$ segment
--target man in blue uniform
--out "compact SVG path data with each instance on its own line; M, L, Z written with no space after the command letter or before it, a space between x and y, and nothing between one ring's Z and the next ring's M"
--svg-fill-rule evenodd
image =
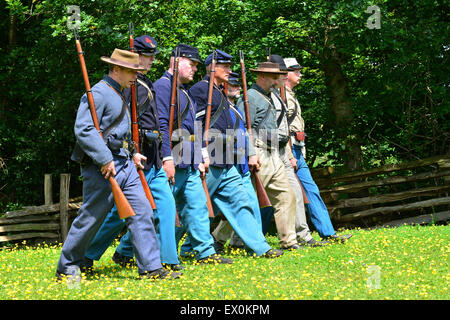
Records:
M154 222L160 246L161 260L164 267L176 270L182 269L179 262L175 240L175 216L176 212L174 199L165 172L162 168L162 163L160 153L160 129L155 94L151 80L146 75L155 60L155 56L158 52L156 40L146 34L134 40L134 50L139 54L140 62L146 69L138 73L136 85L136 107L140 138L140 151L146 158L141 166L144 172L156 204L156 211L154 211ZM92 242L86 254L86 258L98 261L108 247L124 227L125 223L118 217L116 206L107 217L101 228ZM112 258L116 262L123 266L134 264L133 255L133 249L130 239L130 235L128 231L122 238ZM127 101L131 101L131 89L124 89L124 95Z
M56 273L57 279L61 279L65 276L76 276L85 266L85 254L91 242L107 215L114 205L114 199L107 178L114 176L136 214L124 220L131 233L131 238L138 268L141 278L152 278L179 277L180 273L173 273L166 270L162 267L158 242L152 219L153 212L149 203L145 196L135 165L141 161L143 156L137 152L132 157L128 149L131 141L130 132L130 117L125 99L122 94L122 90L130 86L137 77L137 71L145 69L139 64L139 55L125 50L115 49L111 57L101 57L102 60L110 65L109 74L91 88L95 104L97 117L103 137L99 133L94 126L86 94L81 99L75 123L75 134L77 141L76 147L71 159L81 163L81 174L83 178L83 203L76 218L73 222L65 242L63 246Z
M229 76L232 56L220 50L216 50L217 55L216 60L211 110L210 129L214 136L208 149L204 151L204 158L209 156L210 162L209 171L206 180L211 199L215 206L221 211L235 231L249 249L253 251L257 256L272 257L278 257L283 252L271 249L262 232L260 219L254 217L260 213L253 210L254 206L243 184L242 178L235 165L234 155L235 145L235 129L240 128L239 121L240 113L234 114L234 120L230 110L230 106L226 95L223 90L223 84L228 81ZM207 74L204 79L192 86L191 92L197 102L197 119L205 126L210 76ZM211 53L205 61L207 72L210 73L213 56ZM257 166L257 155L252 155L249 160L249 164ZM240 139L240 145L238 149L245 150L245 139ZM239 159L244 165L246 160ZM243 121L240 126L243 128Z
M199 263L232 263L232 260L216 254L213 245L213 239L210 232L208 209L206 203L206 195L201 183L200 172L205 173L205 165L202 161L201 147L202 141L201 128L195 127L195 102L188 89L187 84L192 81L197 68L197 64L201 61L196 48L184 44L180 44L173 50L169 68L160 79L154 83L162 138L162 149L163 167L172 186L182 229L187 231L193 248L196 254L196 258ZM175 105L172 142L170 138L169 127L172 85L176 52L179 52L178 64L177 95ZM180 238L181 233L177 233L177 244Z

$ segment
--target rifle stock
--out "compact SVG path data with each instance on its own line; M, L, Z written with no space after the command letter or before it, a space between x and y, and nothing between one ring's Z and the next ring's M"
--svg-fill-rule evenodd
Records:
M134 81L131 87L131 104L132 126L132 135L134 144L137 152L140 153L139 133L139 129L137 119L136 90L136 86ZM144 192L153 210L156 210L156 204L144 173L142 169L137 169ZM132 29L132 25L130 22L129 27L129 39L130 51L134 53L134 42Z
M240 60L242 80L243 94L245 115L246 121L246 128L249 135L249 139L252 139L251 121L250 116L248 97L247 90L246 74L244 59L242 50L240 53ZM260 208L268 207L272 206L272 205L266 191L260 178L257 172L255 167L251 171L255 184L255 189L257 196Z
M210 218L214 218L214 213L211 200L210 197L209 191L207 186L205 174L202 174L200 175L201 179L203 188L206 196L209 215Z
M135 213L120 187L117 182L113 177L110 177L109 180L111 187L116 206L118 212L118 216L122 219L124 219L135 215Z
M84 54L75 28L74 33L76 44L78 54L82 71L85 87L89 105L90 111L94 125L99 134L103 137L102 133L101 133L97 116L93 97L89 81L85 62L84 58ZM135 213L133 209L120 188L116 180L110 176L109 181L111 185L111 188L118 212L119 217L122 219L135 215Z

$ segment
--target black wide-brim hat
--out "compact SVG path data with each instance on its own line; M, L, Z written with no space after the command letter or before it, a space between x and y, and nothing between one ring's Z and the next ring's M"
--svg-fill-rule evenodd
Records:
M269 56L269 61L275 63L277 63L279 65L279 69L282 71L289 71L285 64L283 58L279 55L273 54Z

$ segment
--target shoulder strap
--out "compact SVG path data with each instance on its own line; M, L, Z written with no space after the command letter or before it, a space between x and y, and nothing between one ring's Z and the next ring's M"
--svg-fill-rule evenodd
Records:
M189 96L185 90L181 89L180 91L184 93L186 95L187 101L187 102L180 117L180 123L182 124L187 116L189 109L189 104L190 100ZM178 107L180 107L179 105Z
M295 96L294 98L295 108L293 113L291 117L290 118L288 114L287 119L288 125L289 127L294 120L297 115L299 105L297 99L296 101Z
M226 107L224 103L224 98L222 94L221 95L221 100L220 105L217 109L212 117L211 116L210 123L210 127L212 127L218 119L225 109Z
M235 107L230 104L230 110L234 113L235 117L234 130L236 130L239 128L240 120L244 125L244 120L240 113L235 108Z
M277 92L273 91L272 91L273 93L280 103L281 107L281 111L279 117L277 119L277 127L279 127L283 119L283 118L286 113L286 106L284 102L280 96L279 96Z
M139 79L137 79L137 81L140 85L144 86L147 90L147 92L149 100L151 100L153 96L152 91L148 85L143 81Z
M119 116L103 131L103 139L106 141L110 133L120 124L123 119L125 114L128 107L125 103L123 103L121 112Z
M102 132L104 141L107 141L107 138L112 131L121 123L128 108L128 106L123 96L109 84L105 81L103 81L121 97L123 102L121 112L117 118Z
M144 87L147 91L147 98L144 103L138 105L137 108L138 108L137 113L138 120L147 109L150 104L151 99L152 101L153 95L151 90L145 82L139 79L137 79L137 82ZM138 98L138 86L136 86L136 95Z
M270 100L262 94L256 90L254 91L257 93L269 103L269 107L267 109L265 114L263 118L256 127L255 129L258 131L262 125L267 119L271 111L271 108L273 108L273 106Z
M190 99L188 94L182 89L180 91L184 93L186 95L187 99L187 103L181 115L181 119L180 123L183 123L187 115L189 107L189 103ZM161 79L164 79L169 81L170 83L171 81L168 77L164 76L162 76ZM177 107L180 108L180 106ZM178 91L178 87L177 90ZM178 103L177 104L178 106Z

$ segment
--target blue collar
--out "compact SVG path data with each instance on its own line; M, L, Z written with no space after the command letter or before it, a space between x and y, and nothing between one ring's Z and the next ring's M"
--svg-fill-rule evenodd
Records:
M172 74L171 74L166 70L163 76L164 78L164 76L168 78L169 79L171 84L172 84L173 76ZM179 87L181 87L187 91L188 91L189 87L188 84L184 84L178 83Z
M122 93L122 89L119 83L112 79L110 76L106 75L105 75L103 79L103 80L109 84L116 90L120 93Z
M173 75L171 74L166 70L163 75L162 77L167 77L170 81L171 85L172 83Z
M203 80L208 81L209 84L210 79L210 75L205 75L203 79ZM222 84L218 86L215 84L214 83L214 87L221 89L224 89L224 85Z

